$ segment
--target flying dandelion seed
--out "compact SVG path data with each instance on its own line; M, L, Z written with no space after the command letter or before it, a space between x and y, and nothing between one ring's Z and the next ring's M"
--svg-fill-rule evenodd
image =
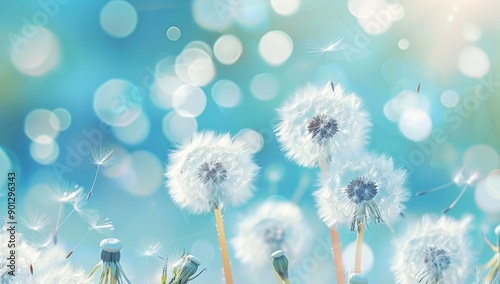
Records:
M34 232L40 232L46 229L47 226L50 222L49 218L45 215L41 213L37 212L33 213L34 212L27 212L26 216L25 217L21 217L20 220L21 224L29 230L33 231Z
M496 279L500 279L499 267L500 265L500 225L498 225L495 229L495 234L497 237L497 244L496 246L494 245L482 234L483 239L491 250L494 252L494 256L483 266L483 270L485 270L489 271L487 275L484 278L484 283L488 284L493 283Z
M445 216L437 217L430 215L424 215L421 221L411 225L405 235L394 243L396 250L396 254L391 268L396 277L396 283L401 284L419 283L432 284L438 283L447 284L458 284L465 283L472 269L472 252L469 245L469 240L466 235L471 222L473 218L468 217L458 220Z
M169 283L170 284L186 284L191 281L200 276L206 269L204 269L196 275L195 274L201 264L201 263L197 258L192 255L187 254L184 252L179 260L176 261L173 265L173 277Z
M290 100L284 103L278 110L280 120L275 130L279 142L286 157L305 167L314 167L319 166L319 162L323 157L328 161L333 159L336 155L347 152L357 152L367 144L367 138L371 124L368 113L364 111L362 100L355 94L345 92L342 86L335 86L330 82L322 89L309 85L296 91Z
M158 254L158 252L162 249L162 245L159 241L155 240L150 240L144 243L143 244L140 253L142 256L146 257L146 263L145 274L148 275L149 263L149 258Z
M102 267L102 269L99 280L99 284L108 284L124 283L124 281L131 284L122 267L120 263L121 254L120 252L123 246L122 242L120 240L113 238L109 238L101 240L100 246L102 250L101 255L101 260L92 270L89 275L90 279L98 269Z
M101 234L107 235L111 233L114 229L114 227L111 221L107 218L100 222L100 218L97 216L95 216L87 220L90 226L89 230L86 233L78 242L72 250L67 254L66 259L70 257L78 247L85 238L93 231L95 231Z
M216 226L219 233L219 239L224 269L226 283L233 284L221 210L224 205L238 205L243 203L253 196L254 187L253 181L260 168L253 162L253 155L243 140L233 138L228 134L218 135L212 132L206 132L193 135L192 140L183 144L169 156L169 165L166 170L167 186L173 201L180 207L186 209L195 215L214 211L216 219Z
M428 190L417 192L415 196L421 196L430 193L442 190L451 186L455 185L462 188L459 194L455 200L447 207L441 211L441 214L444 214L453 209L458 202L469 187L473 187L476 183L481 177L481 173L476 170L471 170L463 167L457 171L454 175L452 181Z
M96 148L94 148L91 152L91 162L97 166L93 181L90 189L88 193L87 192L86 201L87 201L91 198L96 182L99 171L101 166L104 167L109 166L112 164L113 154L114 150L105 150L100 146Z
M256 209L254 213L241 221L238 226L238 232L235 238L231 239L231 244L234 249L236 257L243 263L254 268L261 268L269 263L269 256L274 252L278 250L284 251L293 262L303 258L309 249L312 238L312 232L307 223L299 207L295 203L280 201L266 201Z
M307 50L307 52L313 55L314 56L321 56L328 53L340 50L341 48L343 39L340 39L335 41L331 41L325 45L320 44L319 42L313 39L310 39L308 43Z

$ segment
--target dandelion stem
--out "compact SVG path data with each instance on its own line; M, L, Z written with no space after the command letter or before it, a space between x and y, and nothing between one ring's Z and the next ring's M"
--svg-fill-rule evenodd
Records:
M355 273L359 274L361 273L361 269L362 249L363 239L364 235L365 227L364 223L360 223L358 226L358 231L356 243L355 265L354 270L355 268Z
M467 189L468 187L468 185L465 185L462 189L460 193L456 199L446 208L443 211L442 209L442 214L444 214L448 212L450 210L456 205L463 195Z
M290 284L290 280L289 279L285 279L285 284Z
M333 254L335 265L336 274L337 282L339 284L343 284L345 283L344 274L343 262L342 257L342 253L340 239L338 231L332 228L330 228L330 233L332 244ZM319 162L321 168L321 172L324 173L327 171L327 165L326 158L322 157Z
M422 191L416 193L416 196L419 196L427 194L433 192L438 191L442 189L446 188L451 185L455 183L452 181L453 182L449 182L442 185L428 190Z
M76 245L70 252L66 257L67 258L69 258L81 243L90 233L95 228L92 228L88 230L86 234L82 237Z
M222 214L220 209L217 205L214 210L216 221L216 225L218 233L219 240L222 259L222 261L226 284L233 284L233 280L232 276L231 269L228 252L227 245L224 228Z
M100 167L100 163L99 165L98 163L95 175L93 181L92 185L87 195L86 200L88 201L91 197L93 190L95 186L96 182Z

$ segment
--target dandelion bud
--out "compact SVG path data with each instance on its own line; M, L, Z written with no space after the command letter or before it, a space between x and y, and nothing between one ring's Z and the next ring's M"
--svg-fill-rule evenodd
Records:
M288 260L284 254L282 250L279 250L272 253L271 257L273 260L273 265L275 270L280 277L283 281L287 281L288 279L288 264L289 264Z
M361 274L351 274L348 279L349 283L352 284L368 284L368 280L367 277Z
M186 255L185 252L178 261L174 263L173 267L173 278L170 283L173 284L185 284L199 276L204 270L202 270L197 276L191 277L197 272L198 268L202 264L197 258L192 255Z
M101 281L99 283L123 283L125 281L130 284L131 283L124 271L119 261L121 257L120 251L123 246L120 240L115 238L108 238L101 241L100 246L102 250L101 255L101 260L92 270L89 276L90 278L99 268L103 267L100 276ZM102 282L102 279L106 281Z

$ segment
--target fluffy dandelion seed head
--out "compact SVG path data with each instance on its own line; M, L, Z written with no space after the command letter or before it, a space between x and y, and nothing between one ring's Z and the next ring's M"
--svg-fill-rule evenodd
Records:
M366 144L371 124L368 113L364 109L361 98L353 93L346 93L342 86L335 86L330 82L323 89L310 85L297 90L293 95L291 99L284 103L278 110L280 120L275 130L278 139L286 156L302 166L311 167L317 166L320 159L324 157L329 160L340 153L361 150Z
M83 269L74 267L70 264L66 264L59 267L53 267L46 271L42 273L37 274L42 274L37 281L37 283L45 284L54 283L82 284L92 283L93 281L91 280Z
M169 156L169 164L166 171L167 185L170 194L175 203L195 214L207 213L224 204L236 206L245 202L253 195L254 188L253 181L258 172L259 168L253 161L253 155L242 140L233 138L228 134L219 135L212 132L205 132L194 135L190 141L184 143Z
M311 242L312 233L305 220L299 207L291 202L275 201L266 201L251 215L245 218L239 223L237 236L230 241L234 249L236 257L243 263L253 268L263 268L269 261L269 255L278 250L282 250L289 256L292 261L297 261L305 254L308 249Z
M371 220L375 223L384 221L390 224L397 218L404 208L403 203L409 199L409 192L406 186L407 174L405 170L397 168L394 164L393 159L386 156L363 152L350 155L342 155L330 163L328 171L321 176L321 188L314 193L320 218L325 222L327 226L336 228L345 224L349 224L352 231L361 223L368 224Z
M410 226L407 234L394 243L396 250L396 254L391 268L395 274L397 282L402 284L417 283L428 283L457 284L464 283L472 269L472 252L470 249L469 240L466 235L471 221L471 217L466 217L461 220L456 220L447 216L438 217L430 215L424 215L421 221Z

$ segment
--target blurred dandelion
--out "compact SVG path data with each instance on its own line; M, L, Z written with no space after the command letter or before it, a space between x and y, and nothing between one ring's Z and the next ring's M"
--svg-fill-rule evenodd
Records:
M169 164L166 171L167 185L170 194L174 202L180 207L186 209L194 214L199 214L214 211L216 219L216 225L218 232L226 283L233 284L221 210L225 204L238 205L243 203L253 196L253 181L258 172L259 168L254 162L252 153L246 148L247 144L240 140L231 138L229 134L218 135L212 132L205 132L194 135L191 140L180 145L178 149L169 155Z
M330 81L323 89L310 85L297 90L289 101L285 102L278 110L280 120L275 130L278 139L287 158L291 159L301 166L310 167L318 166L321 159L324 158L329 161L338 154L348 152L354 152L362 149L367 144L367 137L371 124L369 120L369 115L364 109L362 101L355 93L346 93L342 86L334 86Z
M195 275L201 263L197 258L192 255L187 254L184 252L181 257L181 258L176 261L173 265L173 277L169 283L170 284L186 284L196 278L203 273L207 269L204 269Z
M277 250L271 254L272 262L274 268L279 278L277 283L282 284L281 280L286 284L290 284L289 278L288 275L288 267L289 263L288 259L284 254L282 250Z
M441 214L445 214L450 210L455 207L455 206L468 188L474 186L481 177L480 171L475 170L471 170L463 167L457 171L454 175L452 181L428 190L417 192L415 196L420 196L447 188L450 186L455 185L462 188L459 194L455 200L446 208L442 210Z
M120 263L121 254L120 252L123 246L121 240L114 238L109 238L101 240L100 246L102 250L101 255L101 261L94 267L90 273L89 278L91 278L98 269L102 267L102 269L99 280L98 284L111 284L122 283L125 281L130 284L131 284L122 267Z
M267 264L269 260L269 255L278 250L284 251L293 261L297 261L305 255L309 248L312 241L312 232L303 216L300 208L295 203L279 201L266 201L256 209L254 214L250 215L239 223L237 236L231 240L231 244L234 249L236 257L243 263L253 268L261 268Z
M460 284L465 282L472 268L472 253L470 249L468 236L466 236L472 217L465 217L460 220L456 220L450 217L443 215L439 218L431 215L424 215L421 221L411 225L405 235L394 243L396 254L391 268L396 277L396 282L401 284L420 283Z
M111 233L114 229L114 227L111 221L107 218L105 219L101 222L99 217L96 214L95 216L89 219L88 222L90 226L89 230L86 233L78 242L72 250L67 254L66 258L69 258L74 252L85 238L93 231L97 231L98 233L107 235Z
M92 184L88 193L87 192L86 201L87 201L91 198L96 182L99 171L101 166L104 167L108 166L112 164L113 154L114 150L107 150L100 146L95 148L91 151L91 162L97 166L96 170Z
M328 171L321 175L321 188L314 193L318 209L318 214L328 227L337 228L344 224L348 224L351 231L357 230L357 241L354 273L361 274L361 254L362 242L365 228L371 221L375 223L384 222L392 223L404 208L403 203L408 200L409 192L405 185L407 177L407 171L395 167L393 159L383 155L362 152L348 157L339 157L330 163Z
M494 253L494 256L483 266L483 270L489 270L488 274L485 276L484 280L486 284L490 284L494 282L496 279L500 279L500 274L498 273L499 269L500 261L500 225L498 225L495 229L495 234L497 237L497 244L495 247L483 234L482 236L484 240L489 247Z

